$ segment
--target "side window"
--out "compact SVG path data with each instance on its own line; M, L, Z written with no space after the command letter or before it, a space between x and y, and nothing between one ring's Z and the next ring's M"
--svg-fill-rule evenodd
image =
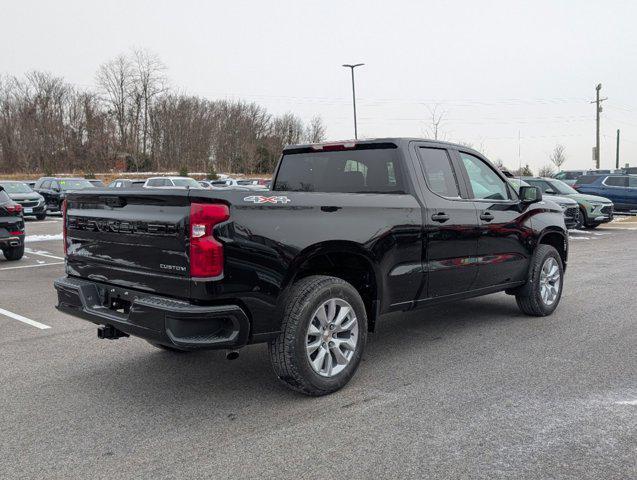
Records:
M604 183L609 186L624 187L628 186L628 177L627 177L610 176L605 179Z
M49 180L43 182L40 188L44 190L47 190L51 188L51 181Z
M552 191L554 194L555 192L554 190L548 182L540 180L527 180L527 184L528 183L532 186L539 187L542 192L543 193L547 193L547 191Z
M420 147L419 152L420 162L427 185L431 191L441 196L455 198L459 197L459 190L457 181L448 152L444 149Z
M480 159L470 154L459 152L468 175L473 192L473 197L477 199L502 200L506 200L510 198L508 190L504 181L497 175L493 169Z
M57 181L52 181L51 184L51 189L54 190L58 189L59 191L60 187Z
M148 181L148 186L151 187L155 187L160 186L160 179L151 179L149 180Z
M0 190L0 204L8 203L10 201L10 197L9 196L4 190Z

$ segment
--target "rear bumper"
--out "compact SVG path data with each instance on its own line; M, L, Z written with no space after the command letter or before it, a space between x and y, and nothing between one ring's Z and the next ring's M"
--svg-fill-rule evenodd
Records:
M142 338L152 342L188 350L203 349L237 348L246 344L249 336L250 322L242 308L236 305L210 306L200 306L168 298L71 277L63 277L56 280L54 284L58 294L58 304L56 308L63 312L99 325L111 326L124 333ZM114 304L118 309L108 308Z
M24 244L24 235L20 235L14 236L8 235L10 236L0 236L0 248L5 248L18 247Z

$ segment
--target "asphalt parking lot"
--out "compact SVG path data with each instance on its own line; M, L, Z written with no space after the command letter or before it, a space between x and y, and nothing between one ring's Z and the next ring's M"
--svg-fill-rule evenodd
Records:
M570 260L561 305L551 318L528 318L519 313L513 297L497 294L396 316L380 323L367 348L360 370L347 388L328 397L306 398L276 383L263 345L245 348L238 360L228 362L222 352L177 354L161 351L138 339L97 340L95 326L56 312L53 280L64 273L60 218L51 217L45 222L27 222L27 253L21 262L6 262L0 255L0 385L0 478L481 478L570 478L637 479L637 223L620 222L591 231L572 233Z

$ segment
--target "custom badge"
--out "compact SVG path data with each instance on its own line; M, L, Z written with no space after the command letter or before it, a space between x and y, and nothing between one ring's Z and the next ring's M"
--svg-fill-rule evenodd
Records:
M266 196L257 195L253 196L249 196L242 199L247 202L251 202L257 204L267 204L269 203L276 204L280 203L285 204L291 201L287 196Z

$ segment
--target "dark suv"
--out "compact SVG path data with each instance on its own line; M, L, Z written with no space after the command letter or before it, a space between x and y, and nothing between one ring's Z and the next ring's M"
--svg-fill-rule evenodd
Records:
M23 214L25 216L35 216L39 220L44 220L46 217L46 205L43 197L26 184L24 182L16 181L0 181L0 186L2 186L11 199L22 206Z
M61 207L67 193L72 190L79 190L96 187L87 180L82 178L74 178L42 177L35 184L34 190L44 197L46 203L47 209L54 212L61 211Z
M7 260L19 260L24 255L24 222L22 214L22 208L20 204L13 202L2 186L0 186L0 249Z
M617 210L637 210L637 175L615 174L611 174L597 175L586 175L579 178L574 186L577 191L586 194L598 195L612 200Z

